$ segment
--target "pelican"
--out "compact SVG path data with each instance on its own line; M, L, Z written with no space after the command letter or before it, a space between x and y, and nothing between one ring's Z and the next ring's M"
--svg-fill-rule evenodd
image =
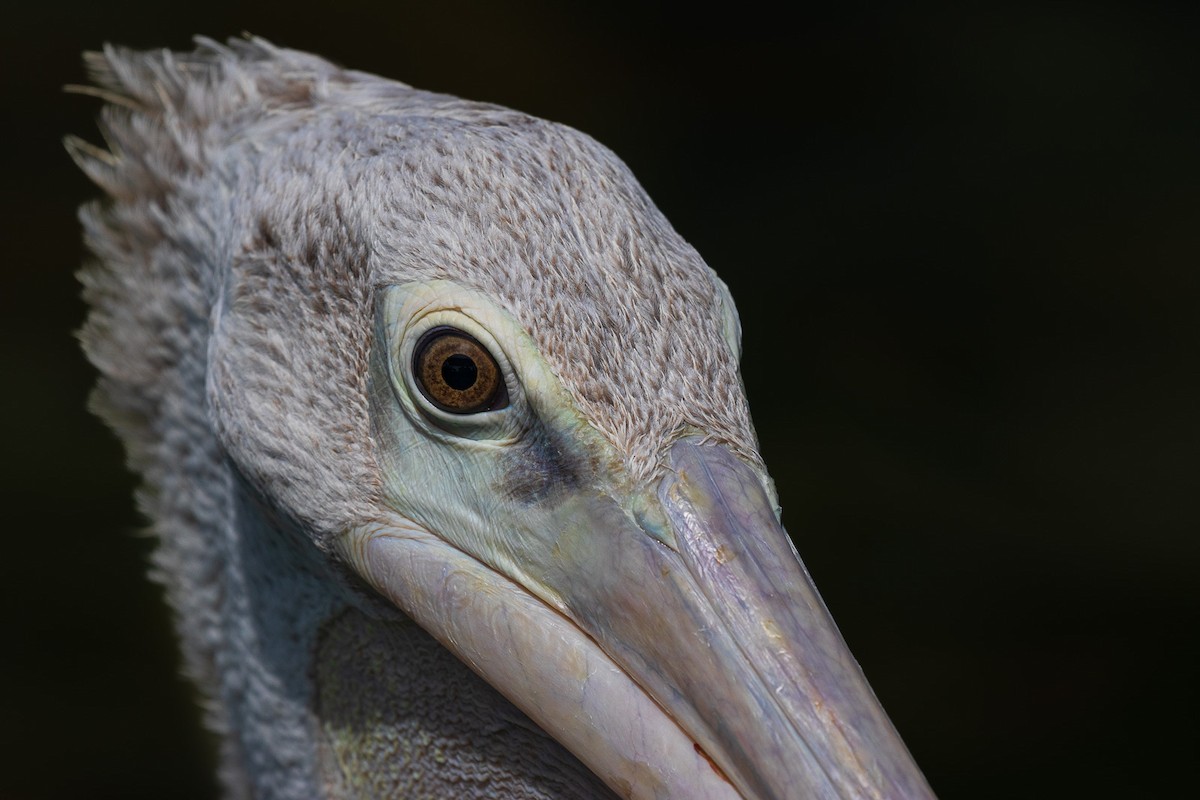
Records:
M194 53L134 52L112 47L86 57L108 147L68 140L73 157L108 197L80 209L92 262L80 273L90 311L80 339L99 376L92 407L123 439L131 466L143 480L137 498L160 541L152 565L174 611L186 668L203 700L206 723L220 738L220 783L229 798L696 798L756 800L929 798L933 795L847 649L780 523L775 489L761 459L739 376L740 322L727 287L674 230L616 155L578 131L504 108L423 91L252 38L222 44L200 38Z

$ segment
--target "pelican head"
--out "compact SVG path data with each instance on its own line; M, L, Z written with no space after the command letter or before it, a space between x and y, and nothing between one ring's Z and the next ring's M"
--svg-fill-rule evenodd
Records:
M203 40L192 54L113 50L89 57L109 149L70 142L76 160L109 197L80 213L96 262L81 274L92 310L81 337L101 376L93 405L120 434L144 483L139 498L161 541L155 564L176 614L188 671L203 693L208 724L222 736L222 780L230 797L683 798L929 798L931 793L849 653L780 524L775 491L760 456L739 377L740 323L727 288L672 228L617 156L578 131L506 109L415 89L252 39L223 45Z

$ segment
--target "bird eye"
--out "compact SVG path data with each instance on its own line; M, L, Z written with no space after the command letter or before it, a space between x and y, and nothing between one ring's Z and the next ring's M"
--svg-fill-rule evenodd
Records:
M500 367L485 347L465 332L449 327L443 326L428 330L414 348L413 373L418 387L427 400L439 409L454 414L472 414L504 408L509 404L508 394Z

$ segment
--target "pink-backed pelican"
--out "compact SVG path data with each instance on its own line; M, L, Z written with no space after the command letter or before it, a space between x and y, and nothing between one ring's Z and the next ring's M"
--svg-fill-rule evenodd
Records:
M119 434L143 483L137 499L161 541L153 564L174 609L188 672L203 696L208 725L221 736L221 782L230 798L755 798L932 798L932 794L849 653L781 525L774 488L760 457L739 377L740 323L727 288L667 222L619 159L581 132L507 109L426 92L250 38L184 53L107 50L88 56L107 149L70 139L70 152L108 197L80 211L93 262L80 273L91 312L80 337L100 376L93 407Z

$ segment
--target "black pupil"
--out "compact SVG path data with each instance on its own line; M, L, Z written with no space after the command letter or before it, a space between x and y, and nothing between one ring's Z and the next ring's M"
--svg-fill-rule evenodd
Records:
M442 365L441 372L443 379L447 385L456 390L461 391L468 389L475 384L478 374L478 369L474 361L468 356L461 354L454 354L445 359Z

